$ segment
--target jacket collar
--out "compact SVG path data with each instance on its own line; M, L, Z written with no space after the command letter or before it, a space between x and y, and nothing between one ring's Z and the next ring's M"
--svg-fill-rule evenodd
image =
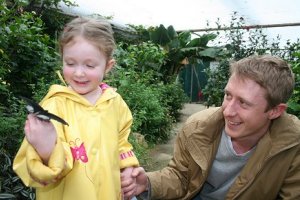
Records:
M269 160L279 153L300 144L300 139L299 128L299 120L294 116L285 113L285 114L273 121L269 130L262 138L257 145L256 149L254 153L250 158L247 163L242 170L240 174L237 178L234 185L229 192L232 196L236 196L246 189L248 184L249 186L255 178L260 172L268 162Z
M201 167L203 173L210 168L213 160L212 157L214 157L217 151L221 136L222 129L224 128L224 121L221 108L211 108L200 112L193 116L188 121L186 129L190 129L186 132L188 133L187 146L188 149L195 162Z
M247 164L242 172L250 170L253 172L252 175L254 175L259 172L259 171L268 160L277 154L294 146L299 145L300 141L299 126L300 126L299 121L295 116L284 113L282 116L274 120L271 125L269 130L261 139L257 145L254 154L250 158ZM248 176L251 175L248 173L244 173ZM248 180L251 177L247 177Z
M196 163L200 166L202 170L208 170L218 149L222 130L225 124L221 108L213 108L198 113L190 118L183 130L188 133L187 146L188 149ZM257 145L256 149L246 166L257 168L257 160L261 163L280 152L299 144L300 142L300 136L298 128L299 126L299 120L295 116L285 113L281 116L273 121L268 132L264 135ZM251 160L255 161L251 164ZM208 117L202 117L204 116L210 116Z
M276 154L277 153L288 148L288 147L293 146L299 144L300 140L299 127L299 120L295 116L285 113L282 116L274 120L271 125L269 132L265 135L266 139L266 140L270 140L271 147L270 148L270 155Z
M52 85L49 90L49 91L42 101L42 102L49 98L56 96L66 97L64 98L69 99L70 99L73 101L86 106L90 107L91 105L86 99L68 87L60 85ZM118 95L114 88L108 87L103 92L101 96L98 100L94 106L97 106L104 102L116 97Z

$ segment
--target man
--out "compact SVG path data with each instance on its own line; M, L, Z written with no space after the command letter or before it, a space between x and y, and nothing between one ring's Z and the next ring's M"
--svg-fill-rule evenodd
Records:
M130 183L123 180L122 185L125 196L131 196L134 190L136 195L144 192L152 199L179 199L183 200L228 199L256 200L283 199L300 199L300 122L298 118L286 113L287 102L292 94L294 86L294 75L286 62L279 58L267 55L263 56L252 56L231 64L231 75L225 88L224 100L221 108L210 108L195 114L189 118L178 135L174 148L174 155L168 166L159 171L145 173L142 168L136 168L131 175L136 177L137 183Z

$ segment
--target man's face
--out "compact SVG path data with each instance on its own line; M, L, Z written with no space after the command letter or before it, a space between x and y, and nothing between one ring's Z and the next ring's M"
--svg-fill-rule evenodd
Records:
M225 132L234 140L257 140L261 138L267 131L271 121L270 116L270 111L266 111L267 105L267 101L265 97L266 90L254 81L250 79L246 78L242 78L232 74L225 88L225 93L223 103L222 102L223 113L225 120Z

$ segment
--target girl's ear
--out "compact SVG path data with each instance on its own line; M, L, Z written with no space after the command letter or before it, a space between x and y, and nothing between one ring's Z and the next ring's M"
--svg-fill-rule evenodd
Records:
M287 108L287 104L283 103L280 103L280 104L276 106L270 110L269 111L269 119L275 119L277 118L283 114Z
M112 68L116 62L114 59L110 59L107 63L106 66L105 73L108 73Z

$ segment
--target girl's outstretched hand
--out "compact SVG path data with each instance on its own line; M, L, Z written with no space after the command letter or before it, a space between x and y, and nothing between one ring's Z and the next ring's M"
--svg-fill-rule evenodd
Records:
M33 114L29 114L25 123L24 132L25 130L25 135L27 140L35 149L40 156L44 163L47 164L51 154L53 150L57 139L57 135L56 130L53 124L49 121L43 121L39 119Z

